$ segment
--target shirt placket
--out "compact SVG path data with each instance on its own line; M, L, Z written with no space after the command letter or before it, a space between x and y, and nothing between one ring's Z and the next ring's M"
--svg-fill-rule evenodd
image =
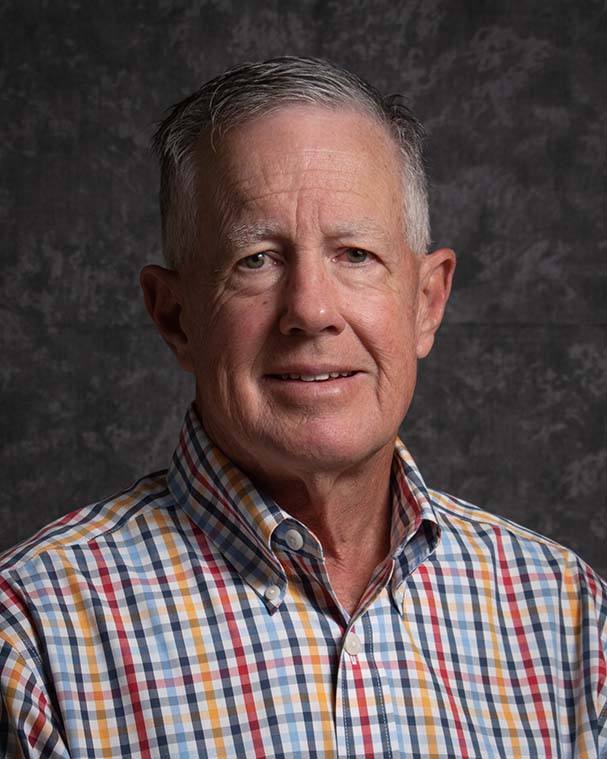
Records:
M384 759L392 756L389 728L390 696L384 690L381 663L377 658L375 639L376 631L373 622L378 604L389 604L387 593L384 588L362 613L352 618L343 637L336 682L335 723L338 754L340 758L380 757Z

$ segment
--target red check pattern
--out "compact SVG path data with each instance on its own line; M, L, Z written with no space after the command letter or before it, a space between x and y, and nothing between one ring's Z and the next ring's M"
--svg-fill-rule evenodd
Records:
M0 756L54 759L116 757L256 757L571 758L607 758L607 612L605 584L574 554L546 539L452 497L427 489L404 446L397 440L392 475L393 509L391 553L377 570L355 614L350 618L336 598L329 583L322 547L313 534L263 494L211 444L191 408L170 469L142 479L124 493L66 516L0 558Z

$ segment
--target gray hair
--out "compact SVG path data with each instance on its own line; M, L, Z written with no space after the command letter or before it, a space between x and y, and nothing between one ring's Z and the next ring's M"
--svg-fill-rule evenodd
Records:
M402 157L405 232L408 245L415 254L424 255L428 249L430 238L426 179L422 155L423 128L398 95L384 97L375 88L356 76L324 60L289 56L240 65L211 80L190 96L175 105L154 134L153 147L160 161L161 173L160 199L163 247L166 263L173 268L178 268L194 257L197 247L197 211L196 180L201 156L195 152L201 134L209 134L212 142L234 127L290 104L313 104L330 108L343 107L355 108L367 113L388 130Z

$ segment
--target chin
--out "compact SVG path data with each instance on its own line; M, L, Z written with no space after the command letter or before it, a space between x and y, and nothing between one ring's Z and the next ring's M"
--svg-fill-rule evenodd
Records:
M266 442L273 451L271 455L274 461L294 469L304 469L312 472L335 471L343 470L362 464L380 451L389 447L391 453L396 434L385 430L371 430L362 419L355 430L352 426L344 427L334 423L326 423L310 422L301 424L292 434L286 433Z

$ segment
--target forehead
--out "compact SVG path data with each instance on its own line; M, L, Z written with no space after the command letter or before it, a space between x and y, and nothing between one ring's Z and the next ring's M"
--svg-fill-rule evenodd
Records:
M282 224L281 212L293 214L296 206L303 213L333 218L336 223L352 221L349 216L356 215L359 226L372 226L402 212L402 183L401 158L397 146L385 127L362 111L293 104L234 128L212 150L209 145L203 146L205 170L201 183L201 207L231 217L232 222L243 216L253 223L256 217L278 216L273 223Z

